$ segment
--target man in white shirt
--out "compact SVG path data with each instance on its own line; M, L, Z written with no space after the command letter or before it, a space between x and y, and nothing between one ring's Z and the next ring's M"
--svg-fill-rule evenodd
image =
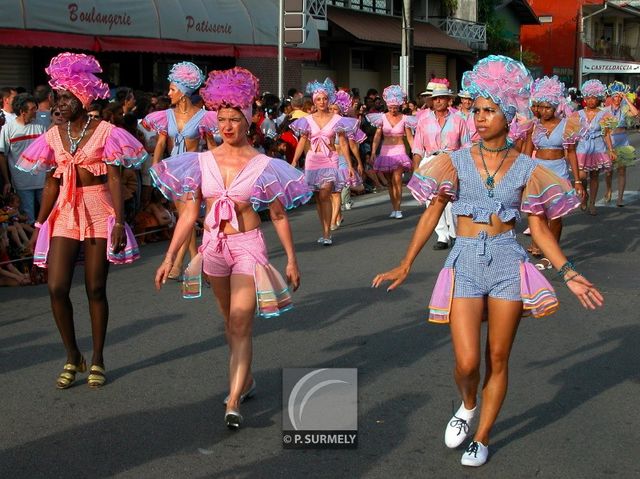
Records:
M14 112L12 105L13 99L16 97L17 93L16 89L9 87L4 87L0 89L0 93L2 96L2 112L5 118L5 124L8 124L16 119L16 115Z
M7 195L12 185L21 200L20 209L27 215L29 224L34 224L36 216L36 204L40 205L46 174L44 172L34 175L20 171L15 166L20 156L30 144L45 132L44 126L33 123L38 108L34 97L25 93L15 96L12 106L17 116L15 120L4 125L0 133L0 171L3 181L3 195Z

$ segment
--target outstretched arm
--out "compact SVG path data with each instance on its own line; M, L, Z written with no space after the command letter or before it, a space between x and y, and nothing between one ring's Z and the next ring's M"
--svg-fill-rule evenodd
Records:
M287 256L287 264L285 272L288 284L292 287L293 291L297 290L300 285L300 275L297 262L290 224L284 207L279 200L275 200L270 205L270 217L274 227Z
M438 196L431 200L431 204L422 215L415 230L405 256L397 267L387 272L376 275L373 280L372 287L377 287L386 281L393 281L386 291L391 291L401 284L406 278L415 259L432 234L445 207L449 200L446 196Z
M299 138L298 142L294 155L292 162L292 167L297 168L298 163L304 151L307 142L307 138L306 135L303 135Z

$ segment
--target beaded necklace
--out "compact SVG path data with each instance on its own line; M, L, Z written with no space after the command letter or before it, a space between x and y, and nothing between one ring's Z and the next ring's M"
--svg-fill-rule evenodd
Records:
M71 123L69 120L67 123L67 133L70 145L70 152L73 156L77 150L79 145L83 139L86 133L88 127L92 119L93 118L89 117L88 118L83 128L80 133L79 137L76 138L71 136Z
M494 197L495 181L495 177L498 172L502 166L508 155L511 148L511 145L507 143L505 146L498 149L492 150L487 149L487 151L495 151L493 152L505 151L505 153L502 158L502 159L493 174L490 174L488 169L483 155L483 151L482 142L480 142L480 155L481 159L486 175L485 185L489 199Z

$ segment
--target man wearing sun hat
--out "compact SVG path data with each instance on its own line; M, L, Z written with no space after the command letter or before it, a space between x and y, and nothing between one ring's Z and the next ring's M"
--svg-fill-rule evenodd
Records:
M432 103L432 109L427 111L419 117L412 147L414 171L422 161L426 161L442 152L452 152L466 146L470 143L469 132L465 121L462 116L452 111L449 105L453 95L447 84L439 82L430 82ZM433 249L440 250L446 249L455 241L456 235L454 222L449 203L441 216L435 231L438 237Z
M473 99L471 95L468 91L462 90L457 95L460 99L460 103L458 113L464 119L468 129L471 142L476 142L480 140L480 138L476 130L473 112L472 113Z

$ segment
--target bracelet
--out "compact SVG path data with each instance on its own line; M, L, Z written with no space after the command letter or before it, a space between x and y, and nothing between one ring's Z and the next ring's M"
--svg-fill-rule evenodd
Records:
M580 274L576 272L576 273L568 278L564 279L563 281L566 283L574 279L578 276L580 276Z
M114 225L114 227L118 227L123 228L124 226L124 224L119 222L116 222Z
M42 227L42 223L41 223L37 221L33 224L34 228L40 228Z
M575 271L574 265L569 261L565 262L558 271L558 275L562 278L564 279L565 274L566 274L570 271Z
M582 181L574 181L574 185L580 185L584 186Z

